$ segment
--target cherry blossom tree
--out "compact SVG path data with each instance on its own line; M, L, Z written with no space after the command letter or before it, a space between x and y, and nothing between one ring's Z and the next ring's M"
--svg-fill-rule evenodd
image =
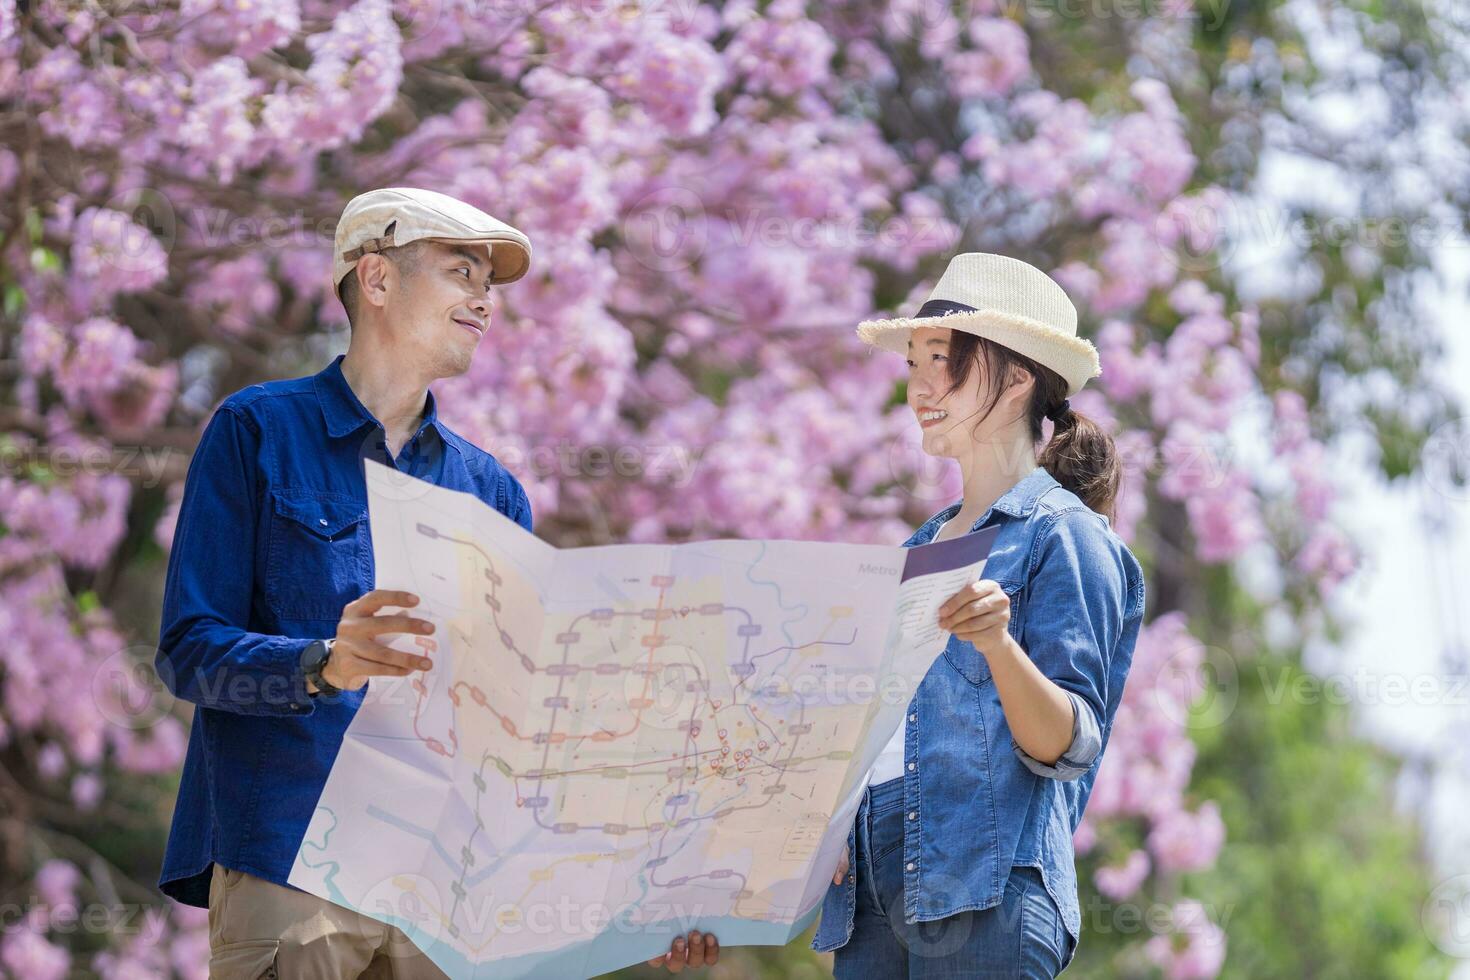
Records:
M1226 929L1189 882L1215 867L1229 834L1219 805L1192 789L1203 695L1229 629L1210 609L1243 561L1266 567L1279 587L1263 604L1313 629L1358 555L1335 521L1326 442L1336 431L1323 377L1359 377L1389 364L1396 388L1417 393L1419 414L1358 412L1383 440L1425 427L1443 406L1412 371L1413 338L1388 353L1354 344L1405 300L1391 271L1423 265L1423 254L1387 246L1321 255L1317 288L1290 300L1252 301L1230 259L1229 221L1248 207L1257 152L1269 138L1312 144L1320 129L1292 111L1289 93L1330 83L1329 60L1303 45L1311 4L1268 5L1260 14L1180 1L1080 13L985 0L826 3L569 0L192 0L0 4L0 271L4 282L0 476L0 742L4 880L27 912L0 940L0 967L23 977L204 975L200 912L164 904L151 887L188 719L150 676L159 584L189 450L217 401L247 383L315 371L346 327L329 281L332 222L349 196L367 187L411 183L459 196L527 230L537 245L532 274L503 294L497 329L467 375L436 387L449 422L495 454L527 484L541 535L562 545L735 536L894 542L959 494L958 473L923 458L902 396L902 361L861 350L851 329L874 311L913 309L955 250L1005 251L1049 269L1077 300L1106 372L1072 403L1112 429L1128 470L1115 526L1149 565L1149 619L1078 843L1087 888L1111 902L1152 901L1173 911L1167 931L1098 942L1097 948L1174 977L1213 977L1223 968ZM1440 70L1427 24L1359 16L1343 27L1384 61L1380 82L1391 99ZM161 908L155 928L64 930L64 911L81 905ZM1361 172L1402 165L1355 143ZM772 968L791 952L749 954Z

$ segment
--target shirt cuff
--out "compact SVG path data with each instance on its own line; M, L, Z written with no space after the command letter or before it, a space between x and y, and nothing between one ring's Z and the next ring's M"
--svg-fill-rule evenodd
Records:
M301 665L301 659L306 649L315 640L292 638L289 649L294 660L294 667L290 674L284 698L278 701L278 713L293 716L305 716L314 713L318 700L318 695L311 692L308 688L304 671Z
M1101 750L1101 736L1097 721L1091 709L1079 694L1066 691L1073 705L1074 713L1071 744L1054 765L1046 765L1025 752L1012 737L1011 742L1012 749L1020 761L1032 772L1040 776L1063 780L1076 780L1091 769Z

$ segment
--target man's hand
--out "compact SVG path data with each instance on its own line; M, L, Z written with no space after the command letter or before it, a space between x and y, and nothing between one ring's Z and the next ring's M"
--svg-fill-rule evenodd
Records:
M850 867L849 854L847 845L844 843L843 853L833 878L833 885L841 885L846 877Z
M703 934L696 930L692 930L687 937L681 936L677 937L672 941L669 952L648 961L649 965L655 967L663 966L672 973L678 973L685 968L716 964L719 953L718 939L712 934Z
M377 611L386 606L411 607L420 601L414 593L377 588L346 605L336 631L336 641L321 677L341 690L357 690L365 686L369 676L405 676L415 671L429 669L432 665L431 659L416 654L400 652L378 642L374 637L387 633L433 634L435 628L432 623L406 614L378 615Z
M939 627L972 644L983 654L999 647L1007 638L1011 609L1010 599L998 583L992 580L982 579L969 584L950 597L938 610L938 623Z

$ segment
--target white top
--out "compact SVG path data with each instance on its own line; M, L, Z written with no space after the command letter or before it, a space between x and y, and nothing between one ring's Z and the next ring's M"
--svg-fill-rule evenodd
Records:
M905 745L908 725L907 711L903 721L880 753L869 774L868 784L875 786L903 775ZM952 518L945 521L936 532L933 540L937 540L944 527Z

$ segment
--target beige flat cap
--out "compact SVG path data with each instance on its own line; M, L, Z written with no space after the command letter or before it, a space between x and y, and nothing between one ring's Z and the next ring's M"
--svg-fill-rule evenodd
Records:
M431 239L489 245L491 253L492 283L503 284L519 280L530 269L531 243L524 233L473 206L444 194L419 188L395 187L375 189L356 196L346 205L337 224L334 243L334 286L338 287L364 254L423 239Z

